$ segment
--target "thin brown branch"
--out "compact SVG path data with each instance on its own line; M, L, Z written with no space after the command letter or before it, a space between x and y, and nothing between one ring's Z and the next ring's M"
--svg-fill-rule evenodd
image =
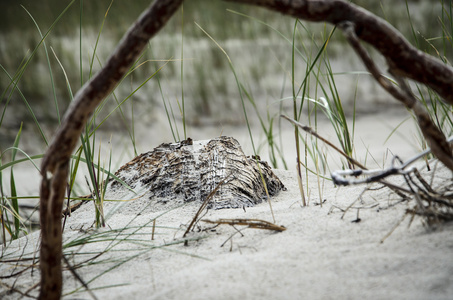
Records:
M349 22L339 24L349 42L358 55L362 60L368 70L380 85L390 94L396 99L404 104L407 108L412 109L417 119L420 129L429 145L433 154L450 169L453 170L453 162L452 151L448 142L445 136L441 131L432 121L428 113L420 103L415 98L404 80L392 69L390 69L391 74L395 76L399 84L399 88L391 83L388 79L383 76L376 65L360 42L355 33L354 24Z
M40 195L40 215L42 235L41 256L41 286L40 299L60 299L62 290L62 277L61 273L62 247L61 214L68 172L69 159L75 147L82 130L88 118L101 101L110 94L133 63L137 59L149 40L160 30L179 7L183 0L156 0L139 18L125 35L103 68L79 90L67 111L61 125L56 134L43 159L41 171L43 177Z
M302 129L306 132L310 134L323 142L339 153L341 155L346 158L349 163L361 169L358 170L349 170L357 176L362 175L359 173L365 170L369 169L348 155L329 141L321 136L315 131L310 127L302 124L282 114L281 117L287 120L294 125ZM405 192L402 188L395 185L383 179L377 181L386 186L392 190L402 198L406 198ZM332 177L334 180L335 184L339 185L343 185L344 183L338 180L334 177L335 173L336 172L332 173Z
M192 228L198 221L201 213L207 206L209 202L217 192L219 189L227 180L232 174L230 174L227 176L219 182L215 188L210 192L194 216L191 222L187 228L183 236L184 238L189 233ZM186 239L185 244L186 246L188 242Z
M367 169L366 167L356 160L348 155L343 151L337 147L332 143L326 139L321 136L315 131L310 127L302 124L284 115L279 116L285 119L294 125L302 129L313 136L325 143L336 151L341 155L346 158L346 159L349 163L362 169Z
M237 225L242 226L247 226L248 228L259 229L271 230L281 232L286 230L286 227L278 225L275 224L270 222L258 219L220 219L215 221L209 220L202 220L202 221L207 223L220 225L223 224L229 225L233 227Z

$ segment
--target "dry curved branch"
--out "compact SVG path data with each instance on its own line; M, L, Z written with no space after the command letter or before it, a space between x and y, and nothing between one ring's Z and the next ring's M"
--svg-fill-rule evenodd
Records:
M79 91L67 111L63 121L46 153L42 162L41 173L43 177L40 194L40 215L42 239L40 254L41 282L41 288L39 299L60 299L62 289L62 275L61 271L62 247L61 214L68 172L69 159L75 147L82 130L89 116L102 100L109 95L142 51L149 40L160 30L179 7L183 0L156 0L139 18L125 35L103 68L88 82Z
M319 22L328 22L335 25L348 21L354 24L355 35L361 40L371 45L385 57L389 67L395 75L408 78L424 84L432 88L447 102L453 105L453 69L433 57L426 54L412 46L396 29L387 22L364 9L348 2L340 0L223 0L225 1L256 5L265 7L278 12L308 21Z
M390 94L396 99L404 104L408 108L413 110L420 128L431 149L432 153L450 169L453 170L453 160L451 148L444 135L441 131L432 121L428 113L421 104L421 103L416 100L406 83L401 77L397 75L390 69L390 73L395 77L399 84L399 87L394 86L389 79L384 77L365 49L360 43L354 31L354 24L349 22L339 23L339 26L343 31L347 39L358 55L362 60L368 70L380 85Z
M446 165L449 169L453 170L453 163L452 150L441 130L433 123L428 113L412 94L403 79L408 78L427 85L439 94L447 102L453 106L453 68L413 47L398 31L387 22L367 11L353 4L340 0L231 0L227 1L259 5L289 15L306 20L316 22L323 21L331 23L340 27L351 45L362 60L367 68L376 80L386 91L413 111L416 116L418 124L434 155ZM363 41L371 45L383 55L387 62L390 72L399 83L399 87L394 86L390 81L383 76L358 40Z

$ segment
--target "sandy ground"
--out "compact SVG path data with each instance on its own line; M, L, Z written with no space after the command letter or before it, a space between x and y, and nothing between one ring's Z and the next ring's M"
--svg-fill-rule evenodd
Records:
M413 202L398 203L400 199L387 189L369 191L362 195L361 201L353 203L364 190L363 186L335 188L331 182L326 182L322 192L323 206L317 205L320 198L317 177L309 174L306 180L310 204L303 208L294 171L275 171L287 188L271 200L276 223L288 228L282 232L225 225L214 227L201 221L187 237L188 244L184 245L184 231L198 209L199 204L193 203L170 210L153 207L137 212L134 208L140 199L130 202L108 202L105 206L106 216L112 210L117 210L107 221L107 227L96 230L92 229L94 214L92 204L85 204L67 220L64 237L65 254L72 266L83 264L76 271L98 299L450 299L453 294L453 224L446 224L428 230L417 217L409 226L409 216L386 238L387 234L401 221L407 208L414 206ZM5 276L22 269L7 261L19 256L30 257L37 247L38 231L2 249L4 263L0 264L0 275ZM270 206L266 201L252 208L208 211L202 219L216 220L222 218L248 218L272 221ZM40 280L37 269L0 281L25 292ZM69 271L65 271L65 299L92 299ZM18 294L9 294L3 284L0 288L0 299L18 299ZM449 172L438 170L435 176L439 181L449 177ZM392 182L402 184L401 179L395 178ZM342 210L352 204L351 208L344 214ZM153 219L156 221L153 240Z
M199 207L199 202L172 209L152 206L140 199L128 202L106 202L107 227L93 230L94 211L92 203L84 205L67 220L64 234L65 256L97 299L355 299L451 299L453 292L453 224L444 224L431 229L424 226L420 218L404 218L406 209L413 206L414 201L399 203L399 198L387 189L368 191L357 201L366 186L335 187L331 181L321 181L313 174L304 174L304 189L310 204L303 208L294 169L289 171L274 170L288 189L271 199L276 224L286 227L284 232L222 225L217 227L201 222L183 239L183 234ZM385 159L385 153L397 153L405 160L417 152L414 128L410 122L405 122L391 138L384 142L405 116L388 114L360 117L356 124L356 150L361 161L367 156L368 165L377 166L389 163L390 159ZM17 299L20 294L8 292L8 286L25 292L40 282L38 269L30 269L17 276L9 277L31 264L27 259L16 265L17 258L32 258L38 247L39 230L1 249L0 269L0 299ZM273 221L269 204L264 202L252 208L209 211L202 218L210 220L243 218ZM222 134L234 136L241 144L246 155L252 152L247 131L226 126L222 128L191 129L189 135L195 139L204 139ZM17 184L24 190L36 195L40 180L35 170L18 166L15 170ZM89 299L93 298L67 269L64 274L65 280L65 299ZM294 155L293 132L289 125L282 135L285 156L289 162ZM163 134L154 139L140 138L139 151L146 151L171 138ZM451 182L451 174L445 171L427 172L427 178L433 176L444 184ZM317 131L331 140L333 135L328 124L321 125ZM139 134L154 136L159 127ZM332 169L341 164L330 154ZM120 154L121 164L133 158ZM400 178L393 178L394 184L404 184ZM258 130L254 137L258 140L263 138ZM36 287L28 294L37 295ZM352 204L347 213L342 211ZM386 236L401 222L391 235ZM323 206L318 205L322 198ZM419 164L421 170L427 169Z

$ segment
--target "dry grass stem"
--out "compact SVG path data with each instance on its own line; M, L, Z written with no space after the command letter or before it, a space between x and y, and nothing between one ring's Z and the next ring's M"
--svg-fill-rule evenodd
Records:
M302 129L313 136L322 141L332 148L344 157L346 158L349 163L363 169L367 169L365 166L348 155L343 151L337 147L332 143L326 139L321 136L315 131L310 127L302 124L290 118L285 115L281 115L281 117L285 119L294 125Z
M282 114L281 117L287 120L296 126L300 128L319 139L335 150L347 159L351 164L361 168L357 170L346 170L343 172L347 172L347 175L359 176L368 169L360 163L345 153L340 149L314 131L311 127L304 125ZM404 198L408 197L403 192L411 192L382 179L377 180L377 181L391 189L401 197ZM332 178L334 179L334 183L338 185L346 185L341 181L341 177L336 176L338 172L342 171L332 172Z
M411 195L415 202L415 207L406 210L406 214L417 215L423 217L429 225L435 224L441 221L453 221L453 193L447 189L449 188L445 186L443 191L433 188L433 180L429 183L424 179L417 168L413 167L408 168L415 160L412 158L405 163L396 156L392 161L392 165L388 169L382 170L339 170L332 173L332 177L335 183L339 185L346 185L367 184L375 182L382 182L383 179L392 176L403 176L406 186L400 186L392 185L408 195ZM366 176L363 178L357 179L357 176ZM419 154L415 157L421 157Z
M199 218L200 215L207 206L209 202L221 186L221 185L225 183L227 179L232 175L230 174L224 178L209 194L203 202L189 225L186 230L183 236L183 239L188 234L194 225L198 222ZM187 244L187 240L185 243Z

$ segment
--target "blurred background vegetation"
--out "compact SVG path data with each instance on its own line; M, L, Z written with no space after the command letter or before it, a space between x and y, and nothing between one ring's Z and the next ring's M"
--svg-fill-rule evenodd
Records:
M179 12L156 38L152 40L141 62L146 62L116 90L116 96L120 101L165 63L161 61L172 59L159 74L159 80L151 80L128 100L135 105L135 119L141 122L159 121L166 103L175 110L176 119L180 119L180 109L183 87L186 106L187 124L197 126L219 121L231 124L243 124L237 87L227 61L221 50L194 24L197 23L221 44L232 59L241 81L265 112L283 96L290 94L291 42L295 20L266 10L248 6L210 0L191 0L184 3L183 13ZM23 74L18 86L32 108L40 123L54 128L70 101L65 76L57 60L61 62L74 94L90 76L90 68L97 39L100 34L91 74L100 68L127 29L142 11L150 4L150 0L107 0L83 1L83 13L80 17L81 1L77 0L68 9L46 39L54 78L59 113L55 111L53 91L44 49L40 47ZM45 0L2 1L0 3L0 63L4 69L0 74L1 106L3 112L0 148L15 135L21 122L29 120L31 116L17 91L11 92L11 82L6 72L12 77L42 39L27 10L31 14L44 34L71 1ZM443 14L441 1L361 1L354 1L387 20L396 27L412 42L425 51L436 56L451 57L451 48L443 47L441 39L430 39L426 37L440 37L443 31L438 18ZM395 104L364 76L340 76L343 84L338 84L346 108L356 98L373 105L359 105L356 109L372 113L384 105ZM350 72L363 70L359 61L352 54L338 30L329 43L328 55L335 72ZM305 48L306 53L316 52L323 43L332 26L303 22L304 30L299 30L296 37L297 47ZM296 62L299 79L304 77L306 69L306 59L300 55ZM106 127L121 130L122 125L114 121L108 121ZM125 114L131 118L132 112L125 107ZM9 105L7 114L4 107L8 99Z

